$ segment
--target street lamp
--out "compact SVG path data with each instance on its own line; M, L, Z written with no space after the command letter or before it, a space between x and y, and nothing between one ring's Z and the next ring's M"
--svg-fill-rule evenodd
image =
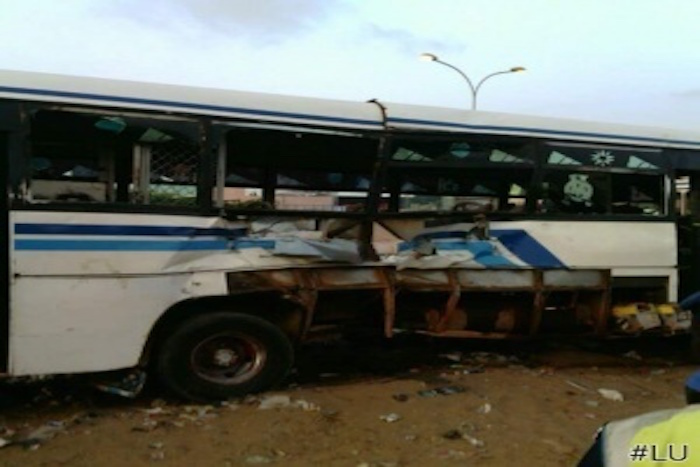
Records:
M462 76L470 87L472 98L472 110L475 110L477 105L477 95L479 90L485 81L497 75L521 72L526 70L524 67L518 66L506 70L494 72L483 77L475 86L469 77L465 73L455 66L441 60L436 55L429 53L424 53L420 55L420 60L436 62L454 70Z

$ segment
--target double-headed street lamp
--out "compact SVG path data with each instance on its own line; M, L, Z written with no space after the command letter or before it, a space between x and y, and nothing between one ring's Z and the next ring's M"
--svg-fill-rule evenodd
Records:
M485 81L497 75L521 72L521 71L525 71L525 68L520 66L513 67L507 70L499 71L489 74L482 78L475 86L469 77L465 73L455 66L441 60L436 55L429 53L424 53L419 56L422 60L435 62L448 67L454 70L462 76L468 84L470 88L472 96L472 110L476 109L477 105L477 99L478 91Z

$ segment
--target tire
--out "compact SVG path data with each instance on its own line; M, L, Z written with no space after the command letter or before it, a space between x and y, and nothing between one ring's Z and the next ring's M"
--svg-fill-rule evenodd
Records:
M293 347L286 335L275 325L261 318L244 314L225 312L215 312L192 318L184 322L167 337L160 347L156 359L156 371L158 379L165 388L177 396L194 401L224 400L266 390L281 382L290 370L293 362Z

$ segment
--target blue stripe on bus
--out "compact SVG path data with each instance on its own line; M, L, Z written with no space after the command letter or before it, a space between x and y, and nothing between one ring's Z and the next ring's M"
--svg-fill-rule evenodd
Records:
M537 136L555 135L560 136L615 139L626 141L636 141L653 143L676 144L681 144L700 147L700 142L649 137L587 132L520 127L499 126L487 125L476 125L461 123L416 119L393 117L388 117L388 123L396 123L431 126L439 126L472 131L489 131L512 132L524 133Z
M320 121L381 127L382 123L378 120L369 120L319 115L304 114L291 112L275 111L205 104L200 104L166 100L148 99L88 93L12 87L8 86L0 86L0 92L8 92L12 93L67 98L87 99L153 106L174 106L189 109L237 113L259 116L280 117L299 119L311 119Z
M239 113L253 115L299 119L309 119L328 122L363 125L382 126L380 121L306 114L287 112L192 103L176 101L137 98L89 93L85 93L0 86L0 92L7 92L20 94L88 99L155 106L175 106L189 109ZM627 141L640 141L654 143L679 144L700 147L700 142L647 137L597 133L542 129L522 127L503 127L484 125L472 125L460 123L395 117L389 117L387 122L433 126L439 126L465 130L494 131L508 131L538 135L547 134L565 136L619 139Z
M269 249L274 249L276 245L276 241L273 239L237 239L232 244L232 249L258 248Z
M154 236L182 236L186 237L203 236L217 236L229 238L239 237L245 235L246 229L205 228L174 226L119 225L64 224L17 223L14 227L15 234L50 235L101 235Z
M196 241L153 241L131 240L42 240L18 239L14 242L15 250L22 251L190 251L213 250L229 250L229 242L224 240Z
M496 230L492 230L491 234L499 240L501 244L519 258L528 264L537 267L565 268L566 266L562 261L538 241L523 230L517 229L500 229Z
M240 239L231 241L223 240L159 240L155 241L137 240L88 240L66 239L16 239L14 243L15 250L22 251L155 251L196 251L211 250L222 251L236 249L256 248L275 249L275 240L259 239Z
M468 251L474 255L474 261L485 266L493 267L504 266L514 266L514 264L506 258L494 252L492 244L488 241L468 240L460 241L437 242L433 244L438 250L445 251Z
M495 229L490 231L490 235L497 239L507 249L518 258L530 266L546 268L563 268L567 266L543 245L523 229ZM399 245L399 252L414 248L420 243L421 239L436 240L432 245L439 250L468 250L473 253L477 251L475 259L483 264L494 265L499 262L501 257L496 254L490 255L488 261L486 255L478 257L480 251L468 246L482 243L476 240L466 240L467 231L443 231L419 235L413 240ZM466 241L452 241L442 242L438 240L461 239ZM504 257L505 264L511 264Z

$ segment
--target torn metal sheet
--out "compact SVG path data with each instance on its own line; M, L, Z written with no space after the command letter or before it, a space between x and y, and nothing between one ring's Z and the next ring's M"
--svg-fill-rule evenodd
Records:
M488 239L480 238L474 235L475 224L459 223L430 228L424 230L409 241L398 245L399 252L418 252L420 256L425 256L426 243L430 244L436 255L449 256L455 258L455 262L460 262L459 266L464 267L505 268L526 267L549 268L562 268L567 267L554 254L523 229L490 229ZM419 267L415 265L410 267Z
M320 258L327 261L335 261L353 263L358 263L362 261L359 251L357 242L341 239L321 240L317 240L294 237L285 237L276 239L273 254L283 256L294 256L313 257Z
M454 267L479 269L488 268L527 268L531 267L507 249L497 239L485 240L479 240L467 238L429 239L423 238L419 241L410 242L400 246L401 253L391 257L391 261L397 264L398 269L414 268L419 269L431 269L454 268Z

